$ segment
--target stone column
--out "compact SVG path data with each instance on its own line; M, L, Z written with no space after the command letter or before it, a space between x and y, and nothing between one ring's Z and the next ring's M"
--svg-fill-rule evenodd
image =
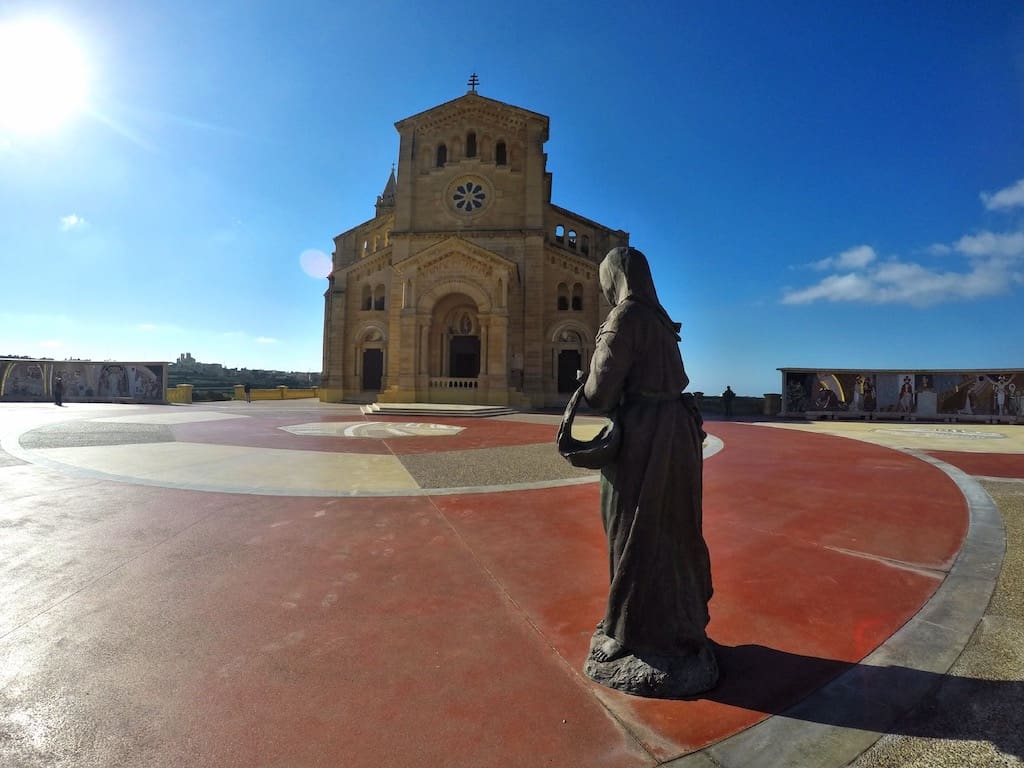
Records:
M418 332L419 344L418 349L419 369L419 374L425 376L429 376L429 347L430 317L418 316Z
M334 286L325 293L325 313L323 347L323 366L321 392L321 399L326 402L340 402L344 396L344 381L346 358L345 352L346 334L346 294L342 286Z
M488 344L488 376L490 383L492 401L496 404L508 404L509 400L508 320L507 314L497 314L491 316L489 325Z
M415 310L403 309L400 316L399 329L400 338L397 344L393 343L390 345L392 352L400 357L398 363L399 373L397 381L392 381L393 385L397 384L398 394L396 395L400 401L416 401L417 397L416 375L417 371L417 351L419 332Z
M480 317L480 345L481 355L480 366L478 376L482 377L491 373L491 370L488 362L490 358L488 344L488 336L489 318Z
M544 300L544 256L543 233L527 235L525 246L523 283L524 287L524 392L535 406L542 404L545 390L544 371L544 349L543 326L547 311Z

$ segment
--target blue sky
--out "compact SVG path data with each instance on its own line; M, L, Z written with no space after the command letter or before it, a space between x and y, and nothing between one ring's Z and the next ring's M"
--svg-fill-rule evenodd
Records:
M172 361L186 350L202 361L249 367L320 370L324 281L303 270L303 252L331 252L333 236L371 217L399 147L393 122L464 94L469 73L479 72L481 94L551 116L552 202L631 234L631 242L649 256L663 303L683 327L683 353L694 389L717 393L729 384L743 395L779 391L778 367L1024 367L1024 7L1018 2L743 2L428 4L405 2L78 2L8 2L0 7L0 25L40 16L62 26L80 45L89 81L80 109L59 124L29 128L0 118L0 354ZM0 69L0 88L36 76L31 54Z

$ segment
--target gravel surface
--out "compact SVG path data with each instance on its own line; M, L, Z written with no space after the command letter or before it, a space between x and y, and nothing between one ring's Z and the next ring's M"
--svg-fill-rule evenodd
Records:
M1024 482L985 482L981 484L995 500L1006 528L1007 548L1000 576L986 613L965 650L933 694L851 765L855 768L940 768L1018 766L1024 765L1024 612Z
M166 425L99 422L93 421L71 421L45 426L27 432L20 437L20 445L26 449L40 449L70 447L83 447L168 442L175 441L170 428Z
M424 454L400 455L399 459L420 486L424 488L444 488L501 485L564 479L598 475L596 471L575 468L561 457L552 443Z

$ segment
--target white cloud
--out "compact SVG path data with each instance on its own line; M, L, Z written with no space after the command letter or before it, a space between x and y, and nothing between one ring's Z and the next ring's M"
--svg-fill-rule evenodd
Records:
M64 342L59 340L54 340L43 340L38 343L41 348L48 350L54 350L62 348L64 346Z
M821 271L832 269L837 270L852 270L861 269L876 260L877 256L873 248L867 245L860 245L845 251L833 257L829 257L813 263L811 267L816 270Z
M782 298L783 304L808 304L817 301L842 302L857 302L873 304L907 304L920 307L956 300L971 300L1008 293L1013 285L1024 284L1024 267L1014 259L996 256L972 259L964 271L940 270L897 259L876 264L865 270L841 275L830 275L811 287L788 291Z
M993 211L1007 209L1017 207L1024 206L1024 179L1020 179L1014 184L1010 186L993 193L981 192L980 197L986 209Z
M170 324L166 324L147 322L135 324L135 329L142 332L151 333L155 332L166 333L177 333L183 330L177 326Z
M961 266L942 269L895 257L880 263L873 248L863 244L810 264L814 270L834 272L811 286L784 290L782 304L800 305L819 301L879 304L907 304L920 307L952 301L972 300L1009 293L1015 286L1024 285L1024 231L994 232L985 230L959 238L951 244L934 243L923 250L930 256L961 257ZM1024 178L1013 185L991 194L981 192L981 199L990 211L1024 206Z
M260 344L273 344L280 343L278 339L271 337L267 337L261 336L256 338L256 342Z
M1024 231L1000 234L984 231L975 235L961 237L953 246L954 250L969 256L1000 256L1014 258L1024 256Z
M816 285L800 290L788 292L783 298L783 304L807 304L818 300L839 301L870 301L872 290L872 282L864 276L851 273L843 275L832 275L825 278Z
M70 214L60 218L60 230L66 232L78 228L86 226L88 222L82 217L80 217L76 214Z

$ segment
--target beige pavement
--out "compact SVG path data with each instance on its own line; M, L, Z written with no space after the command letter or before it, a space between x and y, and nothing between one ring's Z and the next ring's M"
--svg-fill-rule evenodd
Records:
M851 438L892 448L987 453L1024 453L1024 425L951 425L912 423L825 421L808 422L758 422L762 426L803 431Z

